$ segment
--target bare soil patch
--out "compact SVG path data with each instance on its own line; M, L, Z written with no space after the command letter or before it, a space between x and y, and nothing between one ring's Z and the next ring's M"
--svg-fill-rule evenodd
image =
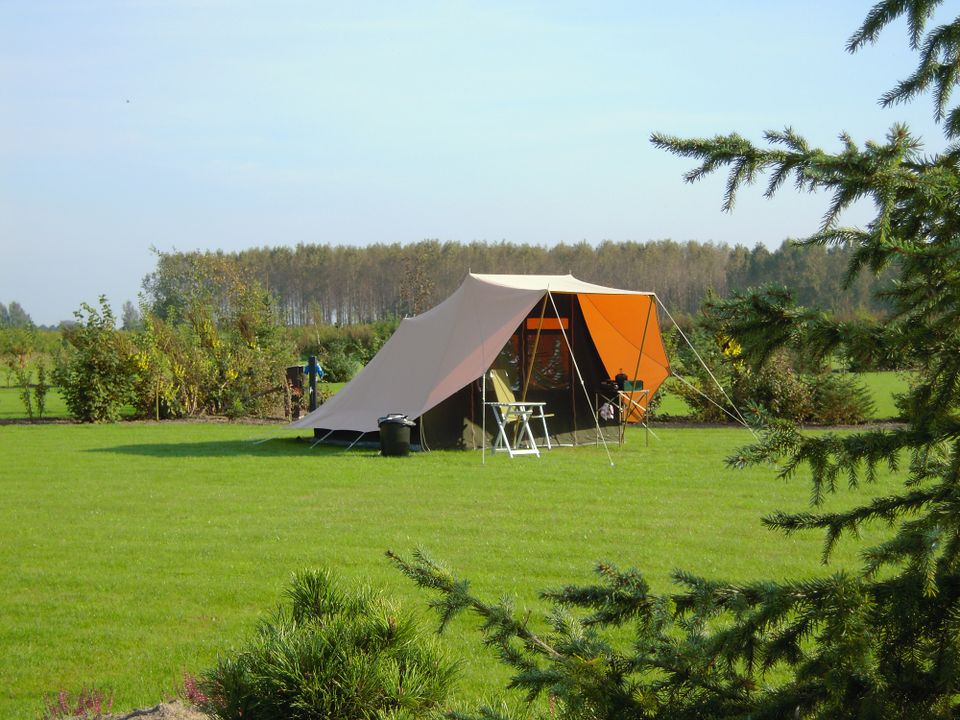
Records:
M124 713L105 716L102 720L210 720L209 716L201 712L194 707L185 703L181 700L176 699L148 708L135 710Z

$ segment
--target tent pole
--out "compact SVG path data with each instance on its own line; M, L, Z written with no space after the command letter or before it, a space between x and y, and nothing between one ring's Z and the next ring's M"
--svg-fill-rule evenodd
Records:
M482 390L482 407L481 411L482 419L482 465L485 464L485 453L486 433L485 429L486 421L486 369L481 376Z
M527 398L527 393L532 375L533 363L537 352L546 309L547 303L547 295L545 295L543 301L532 354L529 360L525 380L521 397L521 402L525 402Z
M638 357L633 376L636 381L642 359L642 355L645 343L651 312L654 306L653 302L651 301L648 306L648 311L645 320Z
M367 434L363 431L361 431L357 438L347 447L345 452L350 450L356 443L360 441L364 434Z
M311 445L311 449L317 445L318 444L322 442L328 437L336 431L331 429L328 433L321 438L314 441Z
M639 368L642 361L642 357L650 319L650 315L654 308L654 304L651 299L648 306L648 310L645 319L637 361L634 372L632 376L633 380L635 381L639 372ZM642 421L646 428L646 409L644 409ZM624 429L626 424L626 418L630 415L628 414L622 418ZM630 398L631 404L633 402L631 393ZM649 395L647 404L649 405Z
M529 385L531 380L534 361L537 353L540 339L547 302L547 296L544 295L542 306L533 349L528 358L527 367L523 384L520 402L526 402ZM523 344L524 355L526 353L526 318L521 326L520 339ZM513 439L514 444L517 442L520 429L516 423L514 426Z
M579 438L576 405L576 384L571 381L570 386L571 396L570 394L571 404L573 445L576 446L579 444ZM575 316L574 315L576 307L571 299L569 313L570 322L569 326L570 332L570 339L564 338L568 348L571 358L575 357L572 345L574 328L576 327ZM556 313L559 320L559 313L554 304Z
M588 407L592 407L591 400L581 373L568 338L561 321L558 309L551 293L548 288L547 292L559 323L561 332L569 350L571 359L588 405ZM607 455L610 466L615 467L610 452L600 427L596 412L591 409L591 414L593 417L598 434L602 442ZM576 427L574 427L574 433L576 433Z
M481 339L480 347L481 359L481 372L480 379L482 384L481 389L481 431L482 465L485 465L486 433L486 376L489 366L486 360L486 347L483 330L483 320L478 307L474 303L474 317L478 330L478 335Z
M258 438L251 441L253 445L258 445L276 438L280 433L280 429L266 436Z
M694 353L701 365L706 371L730 406L735 412L740 421L756 438L757 434L745 419L737 407L733 402L691 342L683 332L679 325L659 298L655 295L658 303L664 310L667 316L677 329L681 336ZM680 377L675 375L671 372L671 376ZM724 410L729 416L730 413Z

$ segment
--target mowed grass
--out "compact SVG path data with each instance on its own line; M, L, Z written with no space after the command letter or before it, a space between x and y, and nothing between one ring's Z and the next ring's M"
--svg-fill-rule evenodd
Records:
M22 389L15 387L0 387L0 420L26 419L27 415L26 410L20 395ZM69 414L65 401L57 388L51 388L46 395L44 418L68 418ZM34 413L36 413L36 408L34 404Z
M600 559L641 569L658 591L670 589L669 572L675 568L732 580L810 576L856 563L856 545L842 543L832 567L819 565L821 538L814 534L783 538L762 528L760 517L774 510L806 508L810 488L803 478L777 482L771 469L725 470L723 459L751 437L737 429L660 429L647 447L642 432L630 431L624 448L612 447L613 468L601 447L560 448L537 458L489 456L484 466L479 452L438 452L386 459L373 452L310 447L289 437L259 444L249 442L268 428L229 424L127 424L103 425L0 426L0 717L33 717L46 694L94 685L114 690L117 709L150 705L173 693L184 671L199 672L252 631L257 618L273 609L292 571L302 567L331 566L349 579L373 583L413 607L424 608L427 598L383 559L385 548L408 552L419 544L469 578L475 591L493 598L508 594L541 619L538 590L593 579L592 567ZM446 636L451 650L465 661L454 701L466 707L502 691L507 674L481 645L471 623L463 620ZM845 493L835 503L841 507L891 489L892 479L882 476L879 485Z
M872 372L859 374L858 379L867 389L874 401L875 407L873 418L878 419L896 419L900 413L895 403L896 395L905 393L909 388L909 378L905 373L889 372Z

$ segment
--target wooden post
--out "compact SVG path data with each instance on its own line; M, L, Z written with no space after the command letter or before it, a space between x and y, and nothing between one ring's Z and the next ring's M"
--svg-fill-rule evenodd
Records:
M309 411L311 412L317 409L317 356L310 356L308 363L309 385Z

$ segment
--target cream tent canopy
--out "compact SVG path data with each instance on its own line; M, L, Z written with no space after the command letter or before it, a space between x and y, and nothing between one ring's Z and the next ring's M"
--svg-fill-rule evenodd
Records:
M537 332L537 338L565 327L564 341L576 364L600 358L590 377L610 379L620 372L641 380L652 395L669 374L669 365L661 337L654 294L614 289L581 281L570 275L494 275L470 274L451 296L432 309L416 317L407 318L366 367L334 397L288 427L330 431L377 432L379 418L389 413L401 413L416 420L477 383L511 343L519 349L518 334ZM576 327L585 326L590 342L577 335ZM472 400L469 413L483 412ZM567 395L555 387L552 392L559 398ZM560 411L555 400L551 399L551 411Z

